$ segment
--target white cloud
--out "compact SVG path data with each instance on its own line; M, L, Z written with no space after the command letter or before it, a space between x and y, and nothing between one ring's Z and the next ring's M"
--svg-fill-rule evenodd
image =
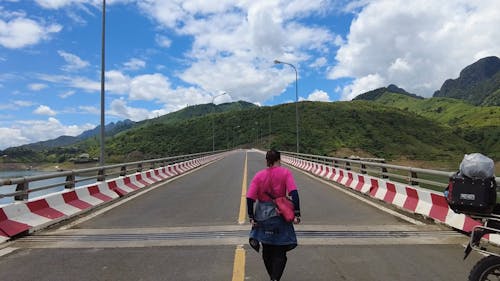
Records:
M106 113L120 118L133 120L134 121L138 121L153 117L155 117L152 112L146 109L139 108L135 108L128 106L126 101L122 98L116 99L111 102L111 109Z
M56 115L56 112L54 111L49 107L45 105L40 105L38 108L33 111L33 113L41 115L47 115L52 116Z
M28 85L28 88L34 91L39 91L48 87L48 85L40 83L33 83Z
M161 35L156 35L155 40L158 45L162 47L168 48L170 47L172 42L168 37Z
M310 93L307 99L309 101L318 101L329 102L330 100L329 94L321 90L319 90L315 89L311 94Z
M22 145L23 144L29 143L29 139L27 137L23 136L23 133L21 129L17 128L10 128L0 127L0 135L4 136L8 136L10 137L6 137L0 138L0 149L4 149L9 147Z
M222 58L214 62L206 61L201 61L193 65L180 76L185 81L198 85L209 93L215 93L220 91L224 91L230 94L233 100L246 100L252 102L264 101L285 91L287 85L295 81L295 72L288 68L283 68L279 70L275 68L269 68L268 65L258 66L253 66L250 62L238 61L236 57ZM205 71L210 68L212 71Z
M63 125L60 121L50 116L47 120L33 120L17 121L10 127L0 127L0 135L9 135L9 138L0 138L0 149L4 149L8 147L17 146L30 143L56 138L62 135L75 136L80 134L86 130L92 129L96 126L91 124L75 125Z
M63 51L59 50L58 53L65 61L66 63L67 64L62 67L62 70L67 71L73 71L81 69L86 67L90 65L91 64L87 61L83 60L79 57L73 54Z
M48 9L57 9L77 3L87 3L92 1L84 0L35 0L36 3L42 7Z
M301 19L310 16L322 16L329 8L330 1L320 0L285 0L269 1L265 0L236 2L231 0L212 1L194 0L177 0L167 1L152 0L136 2L140 9L159 24L159 34L155 39L160 46L168 47L172 43L170 39L161 34L177 33L178 35L192 38L192 45L190 50L184 53L187 68L175 71L176 75L188 85L176 87L172 86L169 78L159 73L153 73L136 76L129 76L118 70L106 71L106 91L113 94L128 95L130 99L152 101L163 103L163 111L179 109L187 104L210 102L213 94L224 90L231 95L222 99L239 100L246 100L256 103L262 103L285 92L286 88L295 81L295 73L288 67L275 66L272 61L277 58L293 63L300 69L302 64L313 64L318 67L325 65L326 59L330 54L329 47L335 44L335 36L327 28L309 25ZM90 92L100 92L100 82L83 77L67 76L41 75L40 79L47 81L56 81L69 87ZM46 8L60 8L78 2L69 0L49 1L38 0L39 4ZM123 71L142 68L147 64L143 61L135 58L124 64ZM80 3L96 4L88 0ZM171 29L165 33L165 28Z
M342 91L341 100L350 100L359 95L366 92L380 87L387 86L388 82L384 78L377 74L370 74L354 80L350 85L344 87Z
M42 7L46 9L59 9L63 8L67 6L75 5L83 9L84 9L83 4L87 4L99 8L102 6L102 0L35 0L36 3ZM137 1L135 0L107 0L105 5L113 5L119 3L127 3Z
M158 99L165 95L169 91L170 87L170 83L167 78L161 74L149 74L137 76L133 78L130 84L130 98L137 100L153 100Z
M113 70L105 72L106 82L106 91L109 91L118 94L127 94L130 90L130 82L131 78L128 76L119 71ZM99 91L100 89L100 81L99 83Z
M343 97L347 99L356 95L349 91L372 90L361 86L375 85L380 83L366 83L366 81L374 81L374 72L379 75L375 80L396 84L410 92L429 97L438 89L446 79L458 77L459 71L468 65L485 56L500 55L500 11L497 0L473 1L454 0L445 1L421 0L423 1L384 0L380 1L361 1L348 8L357 14L351 25L346 41L340 48L336 56L338 63L327 76L331 79L350 77L355 79L353 84L345 87Z
M1 19L0 20L0 46L11 49L21 48L37 44L41 41L49 39L51 34L60 32L62 29L62 25L54 24L47 25L22 17L18 17L7 22Z
M64 99L71 96L75 94L75 91L71 90L67 91L63 93L60 94L59 97Z
M327 55L330 46L334 45L335 36L325 28L314 26L307 26L297 19L317 13L319 15L329 9L329 1L318 0L240 1L206 1L196 0L156 1L152 0L138 3L140 8L163 27L169 28L179 34L193 37L192 49L185 54L191 61L190 67L179 73L180 78L207 93L212 93L223 90L231 93L233 99L243 99L255 102L263 102L284 92L287 86L295 81L289 70L284 68L276 69L272 62L276 58L283 59L299 66L303 62L312 60L316 53Z
M320 57L318 58L314 61L314 62L309 65L312 68L318 68L323 66L326 65L327 61L328 60L324 57Z
M101 109L93 106L79 106L78 108L80 112L85 113L91 113L89 114L99 115L101 111L99 110Z
M19 107L28 107L33 105L33 102L29 101L20 100L16 100L12 102L14 103L13 104Z
M126 62L124 63L125 69L128 70L138 70L143 68L146 66L146 62L143 60L135 58L133 58Z

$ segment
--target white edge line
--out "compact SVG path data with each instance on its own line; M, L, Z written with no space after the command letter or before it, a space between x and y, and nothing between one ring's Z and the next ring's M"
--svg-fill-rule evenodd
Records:
M13 252L19 248L9 247L5 247L7 248L0 249L0 257L4 256Z

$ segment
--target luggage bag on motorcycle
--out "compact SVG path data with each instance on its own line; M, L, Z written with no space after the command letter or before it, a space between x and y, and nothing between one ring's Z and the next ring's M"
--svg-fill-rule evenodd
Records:
M447 197L446 198L451 209L457 213L472 214L491 214L496 204L496 182L494 177L481 179L471 178L465 176L457 173L450 178Z

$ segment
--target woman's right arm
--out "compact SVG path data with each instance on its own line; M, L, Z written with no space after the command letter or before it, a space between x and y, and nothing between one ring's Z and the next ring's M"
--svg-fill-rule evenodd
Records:
M254 219L254 204L257 199L258 195L258 178L256 174L252 180L246 194L247 200L247 213L250 220L253 221Z
M247 197L247 211L249 219L252 220L254 219L254 206L255 200Z

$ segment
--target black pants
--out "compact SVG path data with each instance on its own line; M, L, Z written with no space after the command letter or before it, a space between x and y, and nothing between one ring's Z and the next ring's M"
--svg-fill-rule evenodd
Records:
M278 245L262 244L263 248L262 255L266 269L272 281L273 280L280 280L285 268L287 260L286 251L291 248L287 245L282 246Z

